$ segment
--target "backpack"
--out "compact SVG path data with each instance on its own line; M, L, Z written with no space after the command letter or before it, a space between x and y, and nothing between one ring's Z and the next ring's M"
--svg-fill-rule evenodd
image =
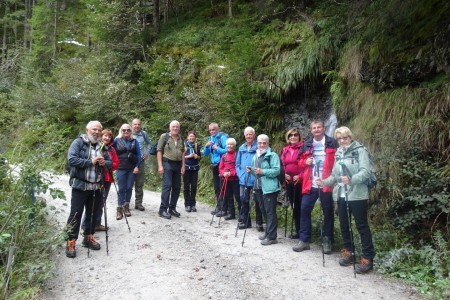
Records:
M217 134L217 138L218 142L217 146L221 148L224 148L222 144L221 139L222 135L228 138L228 135L226 133L220 132Z
M151 155L156 155L157 153L158 142L154 142L156 143L151 147L150 154ZM169 134L170 133L166 132L165 137L163 143L162 149L164 150L165 146L167 143L169 139Z
M367 183L368 189L370 190L373 188L377 185L377 181L376 170L374 161L373 157L371 153L366 147L362 145L361 147L368 153L370 169L369 172L369 177ZM352 156L349 158L356 159L358 163L359 161L359 155L357 149L360 147L356 148L352 152ZM344 164L343 167L351 179L352 175L348 169Z

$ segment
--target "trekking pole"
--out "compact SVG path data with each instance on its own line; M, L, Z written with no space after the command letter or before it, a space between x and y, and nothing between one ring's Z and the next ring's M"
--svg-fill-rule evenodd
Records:
M250 217L250 213L252 208L252 201L251 197L253 194L252 189L250 189L249 200L249 210L247 215L246 224L247 225L249 221ZM241 243L242 247L243 247L246 235L247 226L245 226L244 235L243 234L242 245Z
M221 200L219 200L224 188L224 187L223 183L220 188L220 189L217 201L218 202L217 204L216 211L219 205L219 201ZM210 222L210 227L212 224L215 216L223 207L223 203L222 206L219 211L217 211L214 215L213 213L212 218Z
M225 211L223 209L225 205L225 201L227 201L226 194L227 189L228 177L225 177L224 182L224 189L222 197L222 205L221 212ZM219 218L218 226L220 227L220 226L222 215L220 215Z
M344 184L345 193L345 197L347 216L349 224L349 228L351 247L351 255L353 259L353 264L354 276L356 279L356 268L355 263L356 265L355 252L355 247L354 243L352 226L351 219L351 215L349 206L348 201L348 188L347 184ZM344 175L343 166L343 162L340 162L340 176L346 176Z
M246 198L247 194L246 196L248 182L250 175L250 173L247 173L247 176L245 182L244 197L243 197L245 202L246 200ZM235 237L237 237L237 235L239 227L239 223L238 221L235 232ZM240 202L242 202L241 205L241 209L239 211L239 216L241 216L241 213L243 209L243 201ZM247 226L247 222L245 225Z
M295 212L294 209L296 198L296 183L294 183L293 188L293 199L291 209L292 207L292 213L291 226L290 230L291 234L291 238L293 235L293 230L294 220L294 216Z
M323 188L319 187L319 196L320 208L321 228L320 232L321 240L323 264L323 267L325 267L325 261L324 244L323 239L324 241L324 225L323 206L321 194L322 189ZM320 176L319 167L321 162L319 159L316 164L316 176L320 178Z
M106 199L106 197L104 197L103 202L104 208L103 206L104 211L105 225L105 232L106 248L107 256L109 255L109 251L108 238L109 238L108 231L107 214Z
M96 197L95 198L96 192L96 190L93 190L93 201L91 209L90 223L89 230L89 236L93 230L93 223L94 213ZM90 256L90 249L89 244L90 240L88 240L88 242L87 246L88 250L87 253L89 259Z
M288 211L288 206L287 202L289 201L290 203L290 199L288 199L288 188L289 184L286 185L285 200L284 206L285 208L285 222L284 226L285 228L284 233L285 239L287 236L287 227Z
M113 183L118 197L119 199L119 195L116 183L114 177L112 177ZM128 226L129 232L131 232L131 230L126 216L124 212L123 215L124 215L127 226ZM122 213L123 211L123 204L122 206Z

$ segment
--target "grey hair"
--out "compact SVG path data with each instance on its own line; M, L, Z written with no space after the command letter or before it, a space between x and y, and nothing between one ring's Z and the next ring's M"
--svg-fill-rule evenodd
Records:
M261 135L258 135L257 139L258 143L260 141L265 141L269 143L269 137L265 134L260 134Z
M249 132L255 134L255 129L252 127L249 126L245 128L244 131L244 136L246 132Z
M88 129L92 128L92 126L96 125L100 125L101 130L103 128L101 123L99 121L95 120L93 121L89 121L87 125L86 124L86 129Z
M233 138L229 138L226 140L226 144L231 143L235 146L236 146L236 140Z

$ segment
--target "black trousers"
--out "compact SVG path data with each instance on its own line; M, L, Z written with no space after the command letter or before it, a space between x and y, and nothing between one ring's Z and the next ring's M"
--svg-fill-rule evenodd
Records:
M72 189L71 202L71 208L67 224L68 240L77 240L79 235L80 227L82 216L84 210L86 215L84 235L89 235L95 233L95 226L93 223L91 226L91 218L94 224L95 222L95 216L96 215L92 215L92 210L94 210L94 214L97 208L103 200L102 195L102 189L84 191L76 189Z
M184 175L183 177L184 191L185 207L191 207L196 206L196 197L198 181L198 170L194 171L195 170L186 170Z
M338 198L338 212L340 224L341 232L343 238L344 246L347 250L352 250L351 237L349 226L349 215L354 217L356 227L358 231L361 238L362 253L362 257L372 260L375 256L375 252L370 229L368 222L367 214L368 204L368 200L364 200L348 201L349 213L347 213L347 204L344 198Z
M212 168L213 180L213 184L216 197L216 200L219 200L219 196L221 185L221 180L219 174L219 165L213 165Z
M261 210L255 195L252 191L253 187L252 186L246 187L244 185L240 185L240 192L241 206L239 218L239 221L246 223L247 228L252 226L250 215L250 205L253 197L254 204L256 217L256 225L263 225L263 219Z
M299 183L295 185L293 184L287 184L286 189L287 195L291 205L293 222L295 227L295 232L299 235L300 227L301 205L302 194L301 193L301 184Z
M181 168L182 166L181 161L175 161L163 160L163 164L164 170L162 182L161 204L160 205L159 212L165 211L169 208L170 209L176 209L177 203L181 189Z

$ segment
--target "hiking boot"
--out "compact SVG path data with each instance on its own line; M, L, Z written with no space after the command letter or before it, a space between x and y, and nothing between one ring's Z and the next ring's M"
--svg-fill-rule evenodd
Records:
M161 211L157 214L161 217L167 219L171 219L171 215L165 211Z
M138 203L140 204L135 204L135 209L141 211L145 211L145 208L142 204Z
M71 258L75 258L76 256L76 250L75 248L76 244L76 240L68 240L66 246L66 250L65 252L67 257Z
M365 274L373 270L373 261L363 257L361 257L360 262L359 264L356 264L355 268L355 272L359 274Z
M246 225L244 222L239 222L238 224L238 228L241 229L251 228L252 227L251 225L247 226Z
M191 206L191 212L197 212L197 210L195 206Z
M323 250L324 254L331 254L332 252L332 244L330 239L326 236L323 239L322 244L323 242L322 246L323 244Z
M86 247L92 250L100 250L101 246L100 245L95 239L93 235L87 235L86 237L85 235L82 244L83 247Z
M264 229L262 224L257 224L256 227L258 232L264 232Z
M293 251L297 252L301 252L305 250L310 250L310 246L309 242L307 242L299 241L299 243L293 247Z
M177 209L169 209L169 214L175 217L180 217L181 215L180 213L175 210Z
M266 238L268 239L265 239L261 241L261 245L269 245L276 244L278 243L277 239L271 239L273 240Z
M216 217L223 217L227 215L226 212L222 211L220 211L216 213Z
M263 234L258 237L260 241L261 240L265 240L267 236L265 233Z
M95 230L96 232L99 231L106 231L106 227L103 225L100 224L95 226Z
M297 233L293 233L295 234L290 234L289 237L291 239L299 239L299 234Z
M129 203L125 203L127 204L124 204L123 209L123 211L126 217L130 217L131 215L131 213L129 207Z
M226 215L224 219L227 220L232 220L236 219L235 216L228 215L227 217Z
M349 250L344 248L344 249L341 250L341 256L339 260L339 264L342 266L348 266L354 263L355 261L354 255L351 254L351 250L350 252Z
M186 206L185 208L186 212L189 212L187 213L191 212L191 207L190 206Z
M118 207L117 210L116 216L116 220L121 220L123 217L123 211L122 207Z

